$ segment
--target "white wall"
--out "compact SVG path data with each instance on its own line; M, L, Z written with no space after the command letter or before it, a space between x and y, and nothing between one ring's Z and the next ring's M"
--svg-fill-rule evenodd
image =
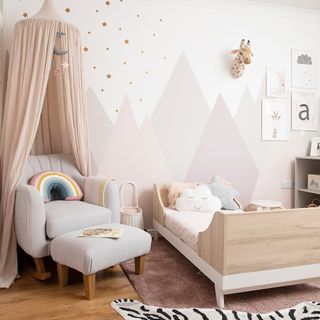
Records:
M169 180L183 180L188 178L209 179L215 173L223 175L239 190L243 201L247 203L252 198L269 198L281 200L288 208L292 203L292 191L281 189L281 180L293 180L292 164L295 156L306 154L310 137L319 133L290 132L290 139L286 142L261 142L261 100L265 95L265 73L267 65L284 67L287 71L288 88L290 88L291 66L290 53L292 48L320 51L319 33L320 27L320 16L319 12L243 1L179 0L110 0L110 7L100 0L55 0L56 7L63 18L79 27L82 36L83 46L88 48L88 52L84 52L84 63L91 129L92 153L95 172L115 177L120 183L129 179L136 181L140 187L142 205L149 224L151 215L151 187L153 182ZM255 57L243 77L235 81L230 74L232 59L229 51L238 47L242 38L250 39ZM31 17L41 6L42 0L10 0L8 10L8 27L7 38L11 39L13 25L26 12ZM238 159L248 159L242 164ZM232 141L238 141L235 149ZM67 13L64 8L70 8L71 12ZM108 79L106 74L111 74L112 78ZM201 152L200 161L196 156ZM105 20L107 27L101 25ZM290 101L290 89L287 97Z

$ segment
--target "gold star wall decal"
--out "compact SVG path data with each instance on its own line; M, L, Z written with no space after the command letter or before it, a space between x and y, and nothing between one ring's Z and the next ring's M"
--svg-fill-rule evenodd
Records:
M103 21L105 22L102 22L102 26L105 27L107 26L107 22Z
M89 48L88 50L88 47L84 47L83 50L84 52L88 52Z
M71 9L69 8L65 8L65 12L68 13L72 12L71 11Z
M129 44L130 41L127 39L125 39L124 42L125 44Z
M111 74L107 74L106 78L107 76L107 79L112 79L112 75Z
M26 12L25 12L21 15L25 18L27 18L28 17L28 13Z

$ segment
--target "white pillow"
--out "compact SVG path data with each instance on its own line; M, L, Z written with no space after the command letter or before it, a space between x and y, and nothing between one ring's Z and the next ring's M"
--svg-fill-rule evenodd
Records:
M203 185L200 185L193 189L190 188L186 188L181 192L180 197L177 198L176 203L176 209L179 211L191 211L206 212L210 212L220 210L222 205L220 199L217 197L213 196L209 188Z

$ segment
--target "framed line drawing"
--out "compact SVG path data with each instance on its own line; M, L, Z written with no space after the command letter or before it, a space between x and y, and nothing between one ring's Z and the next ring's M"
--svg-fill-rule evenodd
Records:
M316 92L292 91L292 131L316 131L318 128L318 115L317 96Z
M310 154L310 156L320 157L320 137L316 137L312 138Z
M267 95L268 97L272 97L285 98L286 96L286 72L284 68L268 67L267 68Z
M262 140L267 141L288 141L288 103L286 99L269 99L267 98L262 100Z
M291 56L292 54L292 62L291 60L292 68L292 88L312 89L316 89L317 85L317 52L313 51L302 50L292 49Z

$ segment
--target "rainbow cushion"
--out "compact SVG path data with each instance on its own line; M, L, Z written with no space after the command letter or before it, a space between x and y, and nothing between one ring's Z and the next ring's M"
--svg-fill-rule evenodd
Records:
M83 192L77 183L71 178L64 174L60 172L48 171L44 171L32 177L28 184L35 187L41 194L43 196L44 202L47 202L55 200L81 200L83 196Z

